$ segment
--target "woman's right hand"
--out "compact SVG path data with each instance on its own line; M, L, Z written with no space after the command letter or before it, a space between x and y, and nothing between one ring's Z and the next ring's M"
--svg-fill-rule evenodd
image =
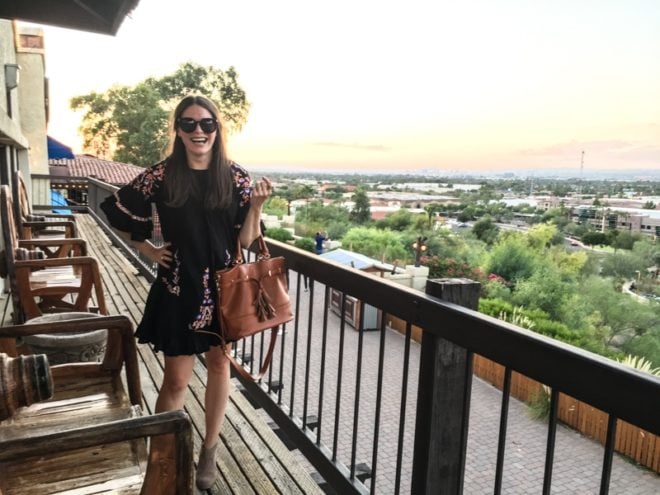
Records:
M143 254L151 261L169 269L172 259L172 252L169 250L170 242L166 242L161 246L154 246L150 241L145 241L139 246L138 250Z

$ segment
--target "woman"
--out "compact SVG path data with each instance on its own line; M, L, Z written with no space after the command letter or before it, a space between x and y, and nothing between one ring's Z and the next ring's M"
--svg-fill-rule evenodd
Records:
M242 246L248 246L259 236L262 205L273 190L270 180L265 178L252 185L247 171L227 159L224 135L217 108L209 99L201 96L187 96L175 107L171 151L165 160L149 168L130 183L105 200L101 206L109 221L139 252L158 265L158 275L148 295L143 318L135 331L140 343L150 343L165 354L164 380L156 403L156 412L182 409L196 354L205 352L208 374L205 396L206 432L198 464L196 481L199 489L209 489L216 478L215 456L229 393L229 363L218 336L220 330L215 307L214 272L231 264L238 237ZM156 206L165 242L162 246L154 246L150 241L152 226L152 202Z

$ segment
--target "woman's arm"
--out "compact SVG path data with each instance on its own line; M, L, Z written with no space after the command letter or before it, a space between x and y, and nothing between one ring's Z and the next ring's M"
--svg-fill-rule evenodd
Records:
M172 254L168 249L171 243L167 242L162 245L163 246L157 247L147 240L143 241L134 241L129 233L113 229L125 242L145 256L154 263L157 263L169 269L169 264L172 259Z
M256 182L253 187L250 199L250 206L247 215L239 232L239 239L242 246L247 248L260 234L260 223L263 204L272 193L273 189L270 179L265 177L261 180Z

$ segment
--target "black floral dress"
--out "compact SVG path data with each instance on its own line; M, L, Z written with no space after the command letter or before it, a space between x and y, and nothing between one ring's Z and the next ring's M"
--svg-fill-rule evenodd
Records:
M131 182L104 200L101 206L110 224L118 230L130 233L132 240L141 241L152 238L152 203L155 204L161 227L163 240L171 243L169 250L174 254L169 269L159 265L157 277L149 292L142 319L135 333L140 343L152 343L157 351L162 350L167 356L190 355L208 351L210 346L220 344L219 327L215 306L215 292L214 271L228 266L233 260L238 233L249 210L251 188L249 175L244 169L232 162L231 167L234 183L233 201L227 210L209 210L204 207L203 200L208 181L208 170L192 170L194 192L182 207L175 208L166 205L164 177L167 172L167 161L163 161L144 171Z

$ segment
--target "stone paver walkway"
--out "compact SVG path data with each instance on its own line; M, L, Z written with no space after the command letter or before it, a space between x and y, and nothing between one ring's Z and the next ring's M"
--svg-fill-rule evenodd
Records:
M310 326L309 299L311 292L301 292L299 326L286 328L284 360L279 359L279 350L271 368L275 380L282 364L285 386L282 396L283 404L292 406L295 416L321 416L321 440L329 449L333 447L335 421L339 423L337 458L348 466L352 457L352 434L354 426L359 333L347 324L344 334L344 352L341 370L341 396L338 419L335 414L340 344L339 318L330 311L324 345L323 325L324 287L317 283L314 290L314 299ZM374 435L378 433L379 445L376 467L376 493L394 494L401 399L405 338L396 331L387 330L384 339L385 350L380 423L375 425L375 407L377 390L380 333L376 331L363 332L362 368L357 430L356 463L366 463L373 467L372 450ZM547 423L529 418L525 404L511 397L502 490L505 494L528 494L541 493L547 432ZM473 383L464 494L491 494L493 490L502 392L475 377ZM603 447L597 443L560 424L557 431L552 494L594 494L599 492ZM660 495L660 476L615 454L609 494L646 495ZM401 493L410 493L415 410L420 346L412 341L411 346L401 482ZM295 388L292 392L293 344L296 331L298 336L295 369ZM291 277L292 301L296 298L295 277ZM304 388L305 376L309 373L309 388ZM319 393L324 375L321 408Z

